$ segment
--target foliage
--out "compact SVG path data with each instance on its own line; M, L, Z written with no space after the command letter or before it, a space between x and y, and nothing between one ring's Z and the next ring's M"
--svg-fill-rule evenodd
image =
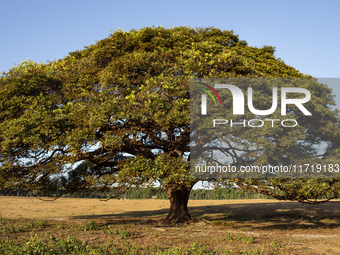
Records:
M60 196L64 193L89 190L102 192L114 188L117 196L136 186L160 184L168 189L190 190L199 179L190 177L188 160L190 137L190 89L189 82L190 78L285 77L307 77L274 56L274 47L266 46L259 48L249 46L231 31L224 31L214 28L201 28L179 27L167 29L160 27L148 27L135 31L115 31L108 37L80 51L71 52L64 58L44 64L25 61L0 76L0 189L19 188L34 190L39 194ZM311 133L316 140L321 139L331 143L328 153L334 152L339 145L338 118L327 107L333 103L331 92L326 86L318 85L312 91L318 99L314 112L327 117L326 126ZM271 195L269 187L274 186L290 195L288 199L295 199L301 192L306 194L300 200L314 195L309 191L301 190L307 181L273 180L232 180L240 186L249 189L268 189L266 194ZM283 149L279 147L259 159L271 162ZM296 148L296 143L291 134L285 134L285 143ZM328 188L323 189L323 182L314 181L324 195ZM325 186L337 187L337 180L330 180ZM307 128L312 125L306 121L301 126ZM301 184L297 190L290 191L297 183ZM265 146L275 146L275 142L266 142ZM250 139L255 134L249 134Z
M1 109L0 117L1 167L1 187L22 186L47 192L62 185L66 190L89 189L100 189L113 185L117 180L117 171L124 165L126 171L139 169L134 177L132 172L131 181L138 184L150 178L150 172L143 176L151 161L160 162L151 178L163 179L165 184L187 183L187 167L174 168L169 172L164 172L161 164L169 164L175 159L179 165L183 157L189 153L189 79L196 77L237 77L288 76L302 77L302 74L275 58L272 47L255 48L247 46L246 41L240 41L232 31L224 31L214 28L197 28L181 27L166 29L161 27L153 28L147 27L138 31L132 30L128 32L118 31L81 51L71 52L66 58L40 65L30 61L25 61L2 75L0 82L1 91L0 95ZM133 156L130 168L126 166L127 155Z

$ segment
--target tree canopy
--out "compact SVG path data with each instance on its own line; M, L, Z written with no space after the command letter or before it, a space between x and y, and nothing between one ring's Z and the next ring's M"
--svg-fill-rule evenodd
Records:
M11 188L21 188L39 190L43 193L56 194L62 187L63 192L75 192L81 190L103 191L109 188L122 188L122 192L132 185L140 185L157 181L167 189L171 205L170 213L167 219L181 221L190 219L187 209L187 202L191 188L199 179L190 176L189 162L185 160L190 155L190 78L221 78L294 77L298 78L309 77L289 66L274 55L275 49L269 45L259 48L249 46L231 31L227 31L214 28L203 28L177 27L173 28L147 27L139 30L115 31L106 38L82 50L71 52L65 57L45 64L25 61L2 74L0 81L0 141L1 145L0 158L0 189ZM327 110L327 114L333 119L328 130L322 130L327 138L333 138L332 149L333 153L339 145L338 117ZM248 189L260 189L269 191L269 186L289 187L290 182L285 186L274 182L262 181L262 186L255 180L233 180ZM331 91L324 85L321 98L327 105L332 103Z

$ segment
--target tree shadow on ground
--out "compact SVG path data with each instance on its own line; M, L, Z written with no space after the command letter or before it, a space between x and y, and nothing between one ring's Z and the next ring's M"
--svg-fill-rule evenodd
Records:
M334 228L340 226L340 201L336 201L317 205L304 204L295 202L253 203L219 205L206 207L198 207L192 208L191 212L194 217L203 217L214 224L227 225L233 222L241 223L242 227L252 227L252 229L266 230L275 229L312 229L320 227L325 228Z
M295 202L251 203L246 203L202 206L193 206L189 207L190 214L194 217L200 220L206 220L215 225L228 226L232 226L236 221L239 226L262 230L279 229L315 229L320 227L332 229L340 226L340 201L335 201L322 204L314 205L304 204ZM110 222L116 224L162 224L160 220L167 215L169 209L162 209L150 211L138 211L128 212L121 214L110 214L91 216L93 215L84 215L71 218L105 218Z

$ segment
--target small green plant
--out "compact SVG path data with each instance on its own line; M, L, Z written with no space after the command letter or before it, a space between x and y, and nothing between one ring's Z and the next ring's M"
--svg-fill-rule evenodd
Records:
M254 242L254 238L251 234L251 236L245 239L246 244L252 244Z
M264 253L260 252L255 248L251 251L244 250L242 253L242 254L249 255L259 255Z
M52 242L56 242L57 241L56 237L52 235L50 238L50 239Z
M223 240L225 240L231 242L235 240L240 241L242 241L246 243L247 244L252 244L254 241L254 237L252 235L248 237L247 237L244 235L239 236L235 239L230 233L227 233L225 238L224 236L222 239Z
M57 229L60 230L61 229L65 229L65 227L63 223L61 223L57 225Z
M130 232L124 230L119 234L116 236L120 239L123 239L132 235Z
M94 220L89 221L91 222L87 222L85 221L83 225L78 226L78 230L82 230L86 232L86 231L93 230L97 230L99 226L98 225Z
M225 238L224 236L222 239L222 240L226 240L230 242L232 242L234 240L232 236L230 235L232 234L227 233Z
M29 229L39 228L46 225L46 221L42 220L37 220L39 221L31 221L27 223L24 227L24 228Z
M34 225L35 224L31 221L27 223L24 227L26 229L32 229Z
M123 239L132 235L130 232L123 230L122 229L120 226L115 227L112 225L108 225L108 233L110 236L115 235L119 238L117 239Z
M251 244L255 241L254 240L253 236L247 237L244 235L242 235L238 237L237 240L240 240L246 243L247 244Z
M270 244L272 247L280 247L280 245L274 240L272 240Z
M117 235L119 234L119 230L121 230L120 226L119 225L116 229L113 225L109 224L111 225L108 225L108 234L112 236L113 235Z
M38 221L36 221L36 226L39 227L45 226L47 223L46 221L42 220Z
M12 233L17 232L19 231L19 227L14 225L10 222L11 221L7 219L2 222L4 222L8 223L7 224L1 227L0 231L4 233Z

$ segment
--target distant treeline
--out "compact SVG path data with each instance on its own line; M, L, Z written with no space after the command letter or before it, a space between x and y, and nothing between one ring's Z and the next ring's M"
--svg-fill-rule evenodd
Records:
M256 199L260 198L262 199L271 197L251 191L235 188L221 188L212 190L204 189L196 189L191 191L189 199L194 200L212 200L235 199ZM118 199L169 199L165 189L157 187L150 187L148 188L135 188L131 189L124 194L119 196ZM85 198L100 198L105 199L114 196L113 192L96 193L90 192L82 192L74 194L66 194L62 197ZM31 196L36 196L36 193L34 191L20 190L13 191L13 190L0 191L0 195L5 196L22 196L26 197Z
M192 190L190 194L189 199L194 200L209 200L230 199L239 199L270 198L255 192L234 188L229 189L223 188L210 190L206 189L198 189ZM157 199L169 199L165 189L159 188L136 188L129 191L120 197L127 199L148 199L152 198Z

